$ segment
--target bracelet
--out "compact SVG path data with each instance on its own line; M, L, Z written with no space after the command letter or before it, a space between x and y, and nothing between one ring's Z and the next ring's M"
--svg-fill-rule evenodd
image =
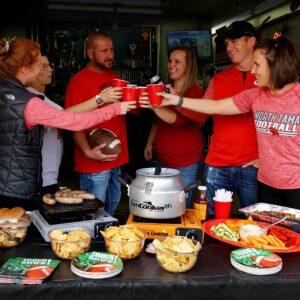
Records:
M182 107L184 100L185 99L181 96L179 96L179 100L176 106L178 107Z

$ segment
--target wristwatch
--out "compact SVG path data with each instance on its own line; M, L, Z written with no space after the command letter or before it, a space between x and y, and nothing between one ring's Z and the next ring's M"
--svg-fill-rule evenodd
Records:
M181 96L179 96L179 100L176 106L179 107L181 107L183 104L184 98Z
M103 104L104 102L104 101L100 96L99 94L95 96L96 100L96 102L98 105L99 106Z

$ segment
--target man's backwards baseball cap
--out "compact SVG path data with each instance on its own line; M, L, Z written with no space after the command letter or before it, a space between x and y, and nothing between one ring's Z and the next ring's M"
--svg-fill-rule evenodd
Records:
M256 31L252 24L249 23L245 21L235 21L237 22L233 22L225 31L224 34L224 38L235 39L239 38L243 36L256 36Z

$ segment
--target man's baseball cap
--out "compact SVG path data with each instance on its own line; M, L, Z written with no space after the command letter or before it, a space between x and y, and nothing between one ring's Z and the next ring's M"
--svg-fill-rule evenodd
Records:
M235 21L237 22L233 22L230 26L229 25L225 31L223 36L224 38L235 39L245 36L255 36L258 34L253 26L253 25L245 21Z

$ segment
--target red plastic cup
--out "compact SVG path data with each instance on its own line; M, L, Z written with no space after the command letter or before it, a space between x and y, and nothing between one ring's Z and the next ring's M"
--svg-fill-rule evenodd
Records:
M112 81L112 87L126 87L128 83L127 81L120 79L116 79L115 77Z
M213 198L214 202L214 206L215 216L216 219L225 219L229 218L230 214L231 205L233 200L225 202L223 201L218 201L217 199Z
M123 101L137 101L137 92L138 92L136 88L134 87L124 87L122 88L123 96Z
M155 93L162 92L163 92L163 84L161 83L159 84L151 84L147 85L147 89L149 94L149 100L151 105L155 106L159 106L161 104L162 100L162 96L155 95L157 94Z
M147 87L141 86L139 87L137 87L137 95L138 107L140 107L139 98L142 96L144 95L141 95L145 92L147 92Z

